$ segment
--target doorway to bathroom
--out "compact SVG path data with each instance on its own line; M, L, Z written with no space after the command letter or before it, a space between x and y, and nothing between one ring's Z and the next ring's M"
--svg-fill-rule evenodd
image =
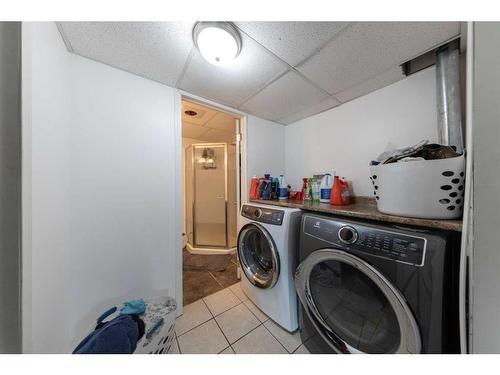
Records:
M183 247L182 251L183 293L183 306L238 282L238 264L236 255L237 223L240 195L240 117L235 115L187 98L181 100L183 194Z

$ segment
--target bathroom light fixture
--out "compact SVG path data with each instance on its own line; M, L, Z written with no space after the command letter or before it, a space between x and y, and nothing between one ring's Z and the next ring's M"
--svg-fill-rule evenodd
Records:
M200 164L203 164L202 168L207 169L216 169L216 166L214 165L215 161L214 153L215 153L214 149L210 148L204 148L202 154L202 156L196 161Z
M214 65L226 65L232 62L240 53L242 45L241 37L236 28L231 22L207 22L205 21L196 23L193 29L193 40L195 45L205 59L210 63Z

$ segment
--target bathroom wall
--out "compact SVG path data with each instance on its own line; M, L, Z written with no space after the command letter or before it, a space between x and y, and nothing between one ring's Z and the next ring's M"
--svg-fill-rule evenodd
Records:
M181 231L174 191L178 182L174 177L177 147L174 122L176 114L174 89L69 53L54 23L23 23L23 299L23 348L24 352L45 353L70 352L102 311L123 299L160 294L176 295L176 245Z
M297 189L301 188L301 178L315 173L334 172L351 180L356 195L367 196L372 195L368 164L388 147L402 147L414 144L423 139L427 139L433 142L437 141L437 121L435 75L435 68L431 67L396 83L322 113L302 120L285 127L285 158L287 182Z

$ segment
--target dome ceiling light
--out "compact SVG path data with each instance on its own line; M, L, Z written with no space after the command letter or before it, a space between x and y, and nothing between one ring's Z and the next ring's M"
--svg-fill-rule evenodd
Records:
M231 22L196 22L193 31L193 40L195 45L206 60L211 64L221 66L230 64L240 53L242 45L241 37L236 28Z

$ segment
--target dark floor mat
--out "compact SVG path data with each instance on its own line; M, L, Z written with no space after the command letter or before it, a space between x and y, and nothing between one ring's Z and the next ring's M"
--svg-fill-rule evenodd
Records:
M197 270L218 271L222 271L231 264L232 254L193 254L184 248L183 253L183 270Z
M231 263L224 271L216 272L212 271L210 272L217 281L218 282L225 288L234 284L238 282L237 273L237 267L235 264Z
M186 269L183 273L183 305L189 304L218 291L224 289L224 287L214 279L214 277L207 271L186 271Z

